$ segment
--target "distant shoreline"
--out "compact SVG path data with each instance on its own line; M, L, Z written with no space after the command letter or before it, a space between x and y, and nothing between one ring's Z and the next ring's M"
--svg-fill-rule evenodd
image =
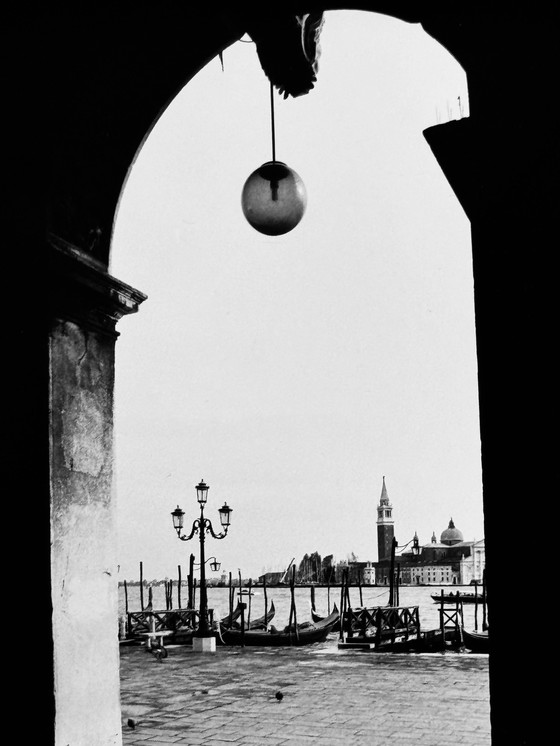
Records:
M462 588L474 587L474 584L459 584L447 583L429 584L415 583L411 584L399 583L399 587ZM171 579L167 581L163 580L145 581L118 581L118 586L122 588L126 582L127 587L132 586L159 586L172 581L175 586L179 582L175 579ZM294 588L342 588L342 583L324 584L303 584L295 583ZM379 585L373 584L363 584L359 585L350 583L350 587L356 588L360 587L363 589L372 588L385 589L389 590L390 586L387 584ZM209 588L230 588L228 583L211 583L206 585ZM277 588L290 588L290 584L266 584L266 589ZM251 584L251 589L260 588L264 588L263 584ZM188 587L188 580L181 580L181 586ZM231 588L240 588L239 584L232 584ZM249 585L242 585L242 589L248 589Z

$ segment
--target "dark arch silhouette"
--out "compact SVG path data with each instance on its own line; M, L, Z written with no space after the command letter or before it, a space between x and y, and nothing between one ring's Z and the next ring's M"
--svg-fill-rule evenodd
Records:
M16 163L6 203L16 226L14 243L7 250L16 260L16 275L22 287L20 307L14 307L15 345L9 347L16 374L10 390L17 408L15 471L32 506L33 546L18 553L18 570L38 582L40 671L35 684L43 701L52 703L51 546L49 531L51 508L62 523L87 474L89 490L102 492L106 485L95 485L87 461L80 471L71 453L63 404L71 384L96 395L84 365L95 352L86 345L75 358L69 335L78 329L80 343L96 341L98 358L110 372L118 319L139 307L144 295L107 275L112 228L119 197L133 158L158 117L181 88L209 61L259 22L268 23L250 3L229 4L226 9L166 2L150 6L115 4L108 11L96 5L63 9L41 6L27 17L7 14L9 74L15 84L10 109L19 131L7 143ZM447 4L443 12L435 2L348 2L344 8L384 13L420 25L455 57L467 71L470 118L427 129L426 138L471 222L472 236L489 607L494 633L490 663L494 743L537 743L535 716L541 714L536 657L526 641L520 644L519 625L530 630L531 617L513 616L506 586L514 579L529 593L547 559L532 532L539 515L534 508L523 536L519 536L521 511L548 495L555 486L548 457L550 403L554 394L549 356L556 333L547 309L549 262L557 205L550 186L557 140L552 117L546 115L555 86L553 18L524 6L501 13L489 11L474 3ZM339 3L282 3L292 14L342 8ZM111 407L101 410L109 450ZM21 504L10 525L23 526ZM93 437L87 430L73 436Z

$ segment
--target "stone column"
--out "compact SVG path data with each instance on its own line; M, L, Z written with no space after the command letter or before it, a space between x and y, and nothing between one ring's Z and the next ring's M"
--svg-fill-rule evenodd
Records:
M119 682L115 507L113 480L113 416L115 324L125 314L134 313L146 296L110 276L102 265L77 248L55 239L51 241L51 274L53 281L50 336L50 406L51 572L53 615L54 677L56 717L56 745L91 746L121 743L120 689Z

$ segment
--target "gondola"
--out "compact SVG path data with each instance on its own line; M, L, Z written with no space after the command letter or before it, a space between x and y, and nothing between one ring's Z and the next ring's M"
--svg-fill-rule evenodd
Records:
M483 631L470 630L470 631L463 628L462 631L464 646L472 652L479 653L489 653L489 638L488 629Z
M226 629L220 626L220 640L225 645L234 646L238 645L267 647L290 646L300 646L323 642L329 635L339 618L338 611L334 612L320 622L307 622L286 628L280 631L272 627L268 630L242 630Z
M458 591L455 593L431 594L432 599L436 602L454 603L460 601L463 603L484 603L484 597L482 594L464 593Z
M266 616L264 615L254 620L251 620L245 628L251 630L266 629L274 617L275 615L275 608L274 603L272 600L270 607L267 611ZM220 626L227 629L240 629L241 625L238 621L238 616L231 625L227 623L227 616L225 620L220 621Z
M177 627L174 632L169 641L173 644L192 644L192 639L195 629L189 626L184 626L182 627ZM240 602L239 602L236 607L231 613L223 617L219 622L219 624L228 627L236 624L242 613L243 609ZM217 628L218 624L214 623L214 628Z
M312 606L311 614L313 621L316 622L322 621L325 618L316 613L315 609ZM362 631L362 627L358 622L354 621L352 624L352 631L357 632ZM334 626L333 631L340 631L341 618ZM333 606L333 611L338 613L338 609L336 603ZM359 608L353 610L358 612ZM374 612L374 609L369 610Z
M241 616L243 609L241 602L238 602L236 608L232 610L231 614L227 615L220 620L220 624L222 624L226 626L230 626L237 622L237 621Z
M312 607L311 612L311 617L313 622L316 623L324 621L325 617L322 616L317 613L314 607ZM340 631L340 617L333 627L332 631ZM339 613L336 603L333 606L333 613Z
M325 618L317 613L314 607L312 607L311 612L312 621L315 622L320 622L324 620ZM338 609L336 603L333 606L333 614L334 612L338 613Z

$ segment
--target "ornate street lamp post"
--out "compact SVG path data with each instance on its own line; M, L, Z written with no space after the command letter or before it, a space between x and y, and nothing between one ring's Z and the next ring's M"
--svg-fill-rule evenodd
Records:
M219 510L221 524L223 529L222 533L216 533L210 520L204 517L204 508L207 501L208 486L202 480L196 487L197 499L200 506L200 517L194 520L191 531L188 536L182 533L184 520L184 513L179 506L171 513L174 527L179 538L183 541L190 541L198 532L200 543L200 614L198 630L193 637L193 650L200 652L214 652L216 644L215 637L208 625L208 608L205 572L205 534L209 532L214 539L222 539L226 537L229 528L232 509L225 503Z

